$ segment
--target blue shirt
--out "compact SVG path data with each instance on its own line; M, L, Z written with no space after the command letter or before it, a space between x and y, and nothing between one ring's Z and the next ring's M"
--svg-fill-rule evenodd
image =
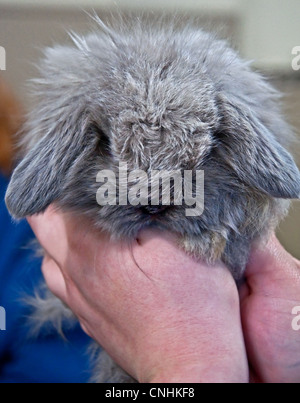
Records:
M91 370L87 350L91 340L84 334L79 325L74 329L65 333L67 342L55 333L43 333L36 339L30 339L26 319L30 309L21 301L25 296L32 295L35 289L42 280L40 259L36 258L29 244L35 237L26 221L17 224L13 222L8 213L4 201L4 196L8 181L0 174L0 306L6 310L6 331L0 331L0 383L87 383L91 375Z

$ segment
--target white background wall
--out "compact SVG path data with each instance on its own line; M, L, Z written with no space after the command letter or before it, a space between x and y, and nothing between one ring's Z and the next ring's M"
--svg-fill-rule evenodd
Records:
M247 58L259 60L258 65L269 68L274 68L287 70L290 69L291 52L294 47L300 45L300 0L239 0L243 4L241 16L243 27L244 25L242 49Z
M72 9L77 8L102 7L109 8L114 7L134 9L161 9L191 12L195 14L206 12L239 16L240 25L240 35L241 51L246 58L256 60L257 66L264 68L274 68L288 71L291 64L291 52L293 47L300 46L300 0L0 0L0 6L5 5L11 7L34 7L68 8Z
M19 5L31 6L56 7L76 6L81 7L113 7L117 6L119 7L142 8L154 8L175 9L173 8L182 9L198 10L200 8L219 10L231 10L239 6L240 0L63 0L1 0L0 4Z

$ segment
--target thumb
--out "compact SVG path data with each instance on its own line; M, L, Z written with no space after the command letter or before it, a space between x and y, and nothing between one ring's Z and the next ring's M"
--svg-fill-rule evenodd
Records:
M274 292L276 289L276 297L280 298L282 294L286 299L286 290L285 285L289 284L290 286L292 280L299 281L300 277L300 262L291 256L283 247L273 233L267 243L261 243L254 246L251 253L249 262L245 274L248 285L252 291L264 293L265 294Z

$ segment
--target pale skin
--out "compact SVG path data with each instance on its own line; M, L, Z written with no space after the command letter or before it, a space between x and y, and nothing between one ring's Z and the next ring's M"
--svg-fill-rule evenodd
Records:
M292 257L282 246L273 234L267 244L254 248L247 270L247 283L240 289L242 317L245 341L252 370L252 377L253 381L264 383L300 383L300 331L294 331L291 324L294 317L292 313L293 308L300 305L300 262Z
M43 273L51 291L65 302L78 317L84 330L102 345L112 358L132 376L140 382L249 383L249 363L251 370L251 379L258 382L300 382L300 334L291 329L292 308L300 304L300 263L291 257L273 237L262 250L258 247L254 249L247 272L247 283L242 288L240 295L230 272L220 263L212 267L192 259L179 249L173 235L150 230L142 232L134 242L111 241L107 234L92 229L91 223L84 218L58 212L51 206L45 214L32 217L28 220L47 255L43 263Z

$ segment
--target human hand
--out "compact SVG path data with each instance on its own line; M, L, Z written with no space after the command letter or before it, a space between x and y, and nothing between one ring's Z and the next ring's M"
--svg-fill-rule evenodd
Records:
M45 214L29 218L29 222L47 254L43 264L43 272L50 290L67 304L77 316L86 332L99 343L118 364L139 382L214 382L227 383L248 382L248 366L241 326L238 291L229 271L221 264L211 267L193 260L176 246L176 241L171 235L152 230L143 231L137 240L131 243L110 240L108 235L95 230L86 219L57 212L50 207Z
M247 283L241 287L241 308L245 339L248 352L248 356L252 369L252 377L254 382L269 383L300 383L300 333L292 329L292 309L296 306L300 306L300 263L286 252L274 235L266 245L259 245L253 251L246 273Z

